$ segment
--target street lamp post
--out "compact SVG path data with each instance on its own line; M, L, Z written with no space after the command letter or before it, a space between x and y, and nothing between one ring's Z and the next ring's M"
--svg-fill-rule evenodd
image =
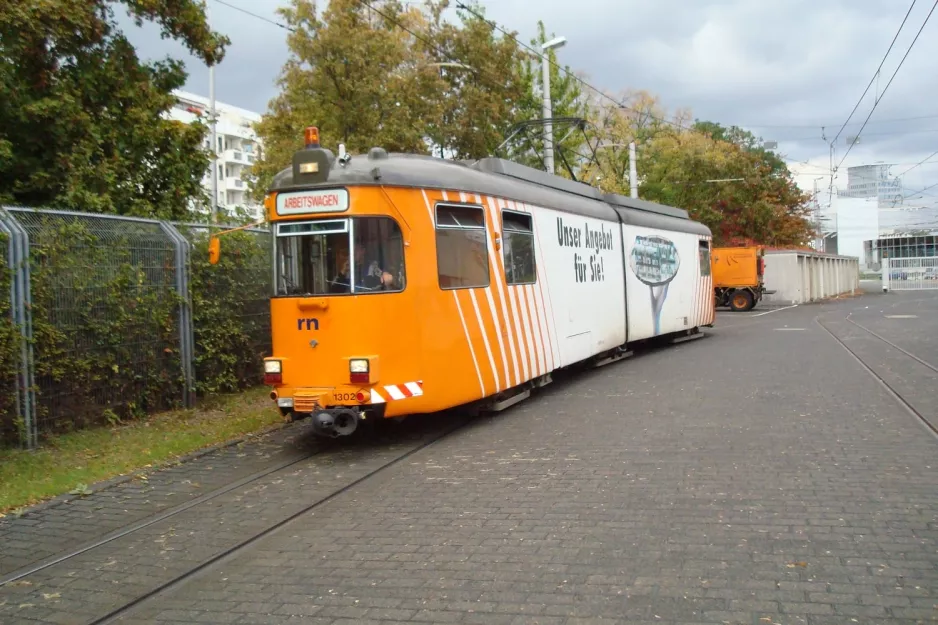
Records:
M218 219L218 185L219 181L218 170L217 122L216 117L217 117L215 92L215 65L213 62L209 67L210 130L211 150L211 189L212 199L210 205L212 223L217 223ZM204 5L207 26L209 21L209 9L207 2Z
M554 169L553 148L551 116L550 75L549 50L559 48L566 44L567 39L561 36L542 44L541 48L543 53L541 58L542 62L543 116L545 121L544 126L544 139L545 167L548 172L554 174Z

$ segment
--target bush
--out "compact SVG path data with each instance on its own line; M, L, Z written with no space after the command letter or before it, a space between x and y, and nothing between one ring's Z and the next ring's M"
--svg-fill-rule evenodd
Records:
M174 243L157 223L108 219L89 214L77 216L29 211L13 215L30 233L31 278L37 418L40 436L133 418L182 406L186 391L180 345L179 311L183 300L177 290L177 261ZM189 277L195 346L193 365L198 396L237 391L262 382L262 358L270 349L269 295L271 282L269 234L242 231L224 235L222 262L209 265L207 228L178 227L191 243ZM14 389L19 344L9 295L0 299L0 388ZM0 392L0 438L12 442L19 438L14 392ZM1 293L10 294L10 272L3 254L0 276Z
M77 429L107 421L113 422L179 406L183 397L184 379L180 357L178 317L180 299L175 290L175 258L172 243L150 224L109 221L106 229L91 219L68 219L47 215L29 220L35 372L37 391L37 421L41 434Z
M195 342L195 376L199 395L234 391L262 383L262 359L270 350L270 322L269 299L271 291L270 235L243 231L226 234L222 237L222 258L216 266L208 263L208 232L180 228L192 243L190 289L192 293Z

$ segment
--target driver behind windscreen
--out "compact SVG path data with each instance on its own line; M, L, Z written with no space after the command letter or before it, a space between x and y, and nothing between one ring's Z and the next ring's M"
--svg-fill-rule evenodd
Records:
M374 289L381 287L390 288L394 282L393 275L381 268L377 260L366 261L366 248L361 242L356 242L354 247L355 251L355 284L357 288ZM349 292L349 262L348 253L345 248L338 248L336 256L336 265L339 269L337 277L333 281L333 292Z

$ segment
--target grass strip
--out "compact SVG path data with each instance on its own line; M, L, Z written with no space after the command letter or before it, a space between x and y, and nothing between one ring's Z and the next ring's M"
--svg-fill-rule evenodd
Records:
M54 436L38 450L0 449L0 517L24 506L32 505L56 496L72 492L85 492L90 484L122 475L137 470L150 468L195 451L267 428L282 421L280 414L269 399L269 389L261 387L238 394L220 397L196 409L173 411L118 425L85 430Z

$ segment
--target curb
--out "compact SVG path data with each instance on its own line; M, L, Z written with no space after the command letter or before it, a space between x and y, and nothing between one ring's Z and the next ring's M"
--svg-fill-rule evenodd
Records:
M66 493L26 506L20 514L13 514L15 509L5 513L7 517L0 519L0 523L9 520L27 517L45 510L67 504L74 500L86 498L128 482L132 480L139 475L151 475L171 467L187 463L221 450L226 449L252 439L257 439L292 426L296 423L278 423L264 429L242 435L236 438L221 442L175 457L168 458L146 469L133 470L128 473L123 474L97 482L88 486L90 494L82 496Z

